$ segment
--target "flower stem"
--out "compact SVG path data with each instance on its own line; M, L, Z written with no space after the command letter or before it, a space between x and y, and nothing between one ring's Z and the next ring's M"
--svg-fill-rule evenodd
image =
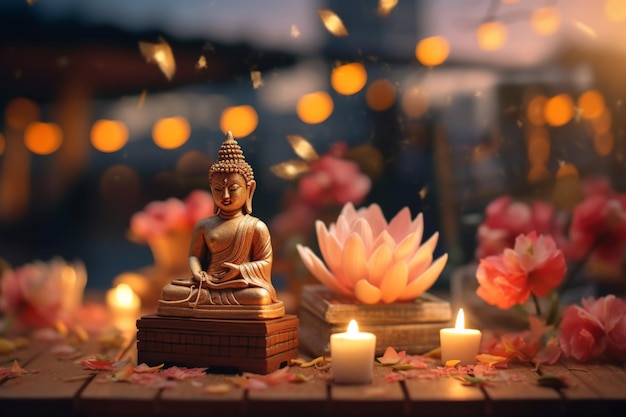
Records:
M541 317L542 315L541 310L537 296L533 293L531 293L533 301L535 306L536 312L538 317Z

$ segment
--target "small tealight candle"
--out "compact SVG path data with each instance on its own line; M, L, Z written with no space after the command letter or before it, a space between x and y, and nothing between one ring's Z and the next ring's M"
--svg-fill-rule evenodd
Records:
M136 319L139 318L141 306L140 300L129 285L123 283L118 285L114 288L107 291L106 298L107 305L112 316L113 322L114 325L122 330L126 330L134 327Z
M372 381L375 354L376 338L375 334L364 332L359 332L358 324L355 320L351 320L345 333L337 333L331 335L330 345L334 382L341 384L366 384Z
M458 360L463 364L471 364L476 362L475 358L479 351L481 339L481 331L474 329L465 329L464 322L464 316L463 309L459 309L456 322L455 328L445 328L440 330L441 355L441 359L444 364L449 360Z

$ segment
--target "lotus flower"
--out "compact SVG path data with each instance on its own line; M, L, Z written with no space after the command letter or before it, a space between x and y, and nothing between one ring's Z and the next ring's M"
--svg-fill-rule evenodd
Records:
M336 292L354 298L365 304L387 303L412 300L424 293L433 285L441 273L447 261L448 255L444 254L433 262L433 252L438 242L439 232L434 233L426 242L422 243L423 231L423 214L418 214L412 221L409 207L403 207L388 224L378 204L356 210L352 203L347 203L343 207L336 223L331 224L328 229L321 220L316 220L316 232L323 261L307 247L298 244L297 249L306 267L321 283Z

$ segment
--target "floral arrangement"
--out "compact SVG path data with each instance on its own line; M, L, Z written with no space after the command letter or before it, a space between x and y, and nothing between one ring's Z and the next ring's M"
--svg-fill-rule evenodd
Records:
M490 340L482 347L487 353L512 359L553 363L561 354L583 362L593 359L610 358L626 361L626 302L611 294L600 297L583 297L579 306L576 302L562 309L562 294L569 289L577 274L588 265L601 265L620 274L626 254L626 195L614 192L605 179L593 179L583 183L581 200L571 211L571 218L548 203L535 201L529 204L512 200L509 196L500 197L488 205L484 222L479 226L477 255L480 261L475 275L478 283L476 294L487 303L502 309L517 308L527 315L520 307L531 300L536 312L528 317L530 330L508 334ZM549 311L542 311L540 299L549 299ZM624 287L618 281L617 287Z
M210 193L203 190L194 190L183 200L172 197L163 201L154 201L150 202L140 211L132 215L130 222L130 230L131 238L135 240L148 242L153 239L167 235L168 233L184 231L190 232L197 221L203 218L214 215L214 202Z
M316 221L317 237L323 261L308 247L298 244L297 249L306 267L315 277L329 288L337 292L351 297L364 304L388 303L415 299L431 287L438 278L446 264L448 256L444 254L433 262L433 253L438 241L438 233L433 234L429 239L422 243L424 226L421 212L412 220L409 208L404 206L388 224L380 207L376 204L356 210L352 203L346 203L336 221L327 228L321 220Z
M83 293L87 278L84 265L78 261L69 263L57 257L47 262L37 260L14 269L8 266L0 276L0 309L2 321L0 333L9 334L22 334L35 329L74 325L80 321L83 304Z

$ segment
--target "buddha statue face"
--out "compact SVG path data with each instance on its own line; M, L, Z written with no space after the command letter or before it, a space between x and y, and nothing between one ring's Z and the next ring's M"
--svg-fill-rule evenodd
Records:
M241 174L236 173L217 173L212 176L210 185L214 201L220 212L227 213L233 213L242 210L251 198L250 188Z

